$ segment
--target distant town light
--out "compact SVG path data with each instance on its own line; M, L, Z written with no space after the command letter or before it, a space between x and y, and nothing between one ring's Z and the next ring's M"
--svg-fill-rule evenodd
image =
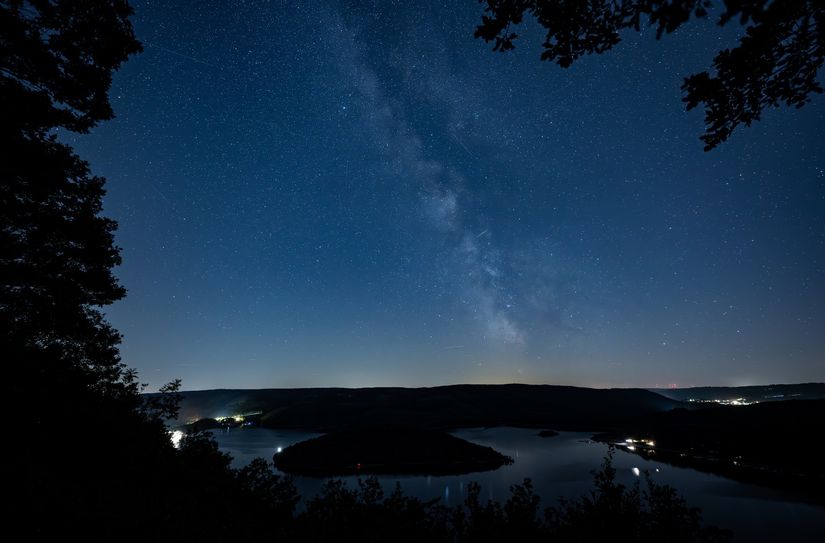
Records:
M640 469L637 467L633 467L632 470L633 474L638 477L639 475L640 477Z
M277 446L277 453L281 453L283 449L282 448L280 445L278 448Z

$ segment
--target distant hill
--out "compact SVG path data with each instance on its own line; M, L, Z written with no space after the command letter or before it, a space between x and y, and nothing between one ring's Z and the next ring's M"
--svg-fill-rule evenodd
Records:
M629 423L623 428L596 436L597 440L618 444L623 449L654 459L703 470L740 480L803 491L819 503L825 501L822 491L825 480L822 469L822 451L819 446L825 414L825 400L766 401L755 405L739 406L712 405L702 409L680 409L657 413Z
M184 392L179 421L183 423L205 418L212 418L244 413L261 412L259 420L262 426L273 428L295 428L328 431L365 425L402 424L438 429L481 426L500 426L504 425L541 428L598 430L611 428L627 420L679 407L680 403L656 393L641 389L596 389L562 386L509 384L505 385L458 385L427 388L365 388L355 389L333 388L233 390L226 389Z
M747 403L797 399L804 400L825 399L825 383L804 383L800 384L778 384L735 387L700 387L669 389L649 389L668 398L678 401L702 401L744 399Z

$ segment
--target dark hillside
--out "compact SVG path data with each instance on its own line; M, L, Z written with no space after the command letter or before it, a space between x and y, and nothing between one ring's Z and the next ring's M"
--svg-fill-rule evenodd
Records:
M189 422L198 419L261 411L261 425L273 428L297 428L327 431L360 425L403 424L439 429L463 427L508 425L515 426L566 429L609 429L622 422L678 407L680 403L652 392L640 389L594 389L562 386L509 384L505 385L458 385L429 388L373 388L351 389L336 388L300 389L216 390L184 392L180 421Z

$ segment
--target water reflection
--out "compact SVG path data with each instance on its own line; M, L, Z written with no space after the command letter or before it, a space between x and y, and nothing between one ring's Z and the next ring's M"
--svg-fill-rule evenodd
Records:
M598 469L607 450L606 445L590 441L590 434L564 432L549 438L539 438L534 430L511 428L465 429L454 433L458 436L481 445L489 446L515 459L515 463L492 471L455 476L384 476L379 478L386 492L391 492L398 481L404 492L425 499L440 498L445 504L456 505L466 497L467 483L475 481L482 485L482 495L490 499L503 500L509 497L509 487L531 477L535 491L543 498L545 505L553 505L558 497L575 497L592 490L592 471ZM784 492L744 484L690 469L675 467L619 451L614 459L618 482L629 485L634 484L646 470L658 483L673 485L693 505L701 508L705 521L736 531L735 541L817 541L825 531L825 508L792 501ZM257 428L234 428L227 431L218 431L214 434L221 449L232 454L234 467L242 466L259 456L270 460L278 449L319 435L301 431L276 431ZM324 481L316 478L294 477L295 483L302 496L311 496L317 493ZM346 477L347 484L356 485L356 477Z
M232 454L232 467L242 467L250 463L255 457L263 457L269 462L275 454L281 452L286 446L319 436L321 434L302 431L282 430L270 430L253 427L235 427L224 429L217 429L211 431L222 451Z

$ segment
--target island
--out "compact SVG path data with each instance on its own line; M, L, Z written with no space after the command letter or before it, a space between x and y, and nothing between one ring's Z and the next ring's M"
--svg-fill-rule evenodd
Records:
M285 473L320 477L368 474L426 475L454 475L493 470L513 462L511 458L489 447L478 445L444 432L430 429L394 426L390 427L367 427L338 431L292 445L275 455L273 459L276 467Z
M552 430L546 429L548 430L543 430L537 433L538 437L545 438L554 437L559 435L559 433L553 430Z

